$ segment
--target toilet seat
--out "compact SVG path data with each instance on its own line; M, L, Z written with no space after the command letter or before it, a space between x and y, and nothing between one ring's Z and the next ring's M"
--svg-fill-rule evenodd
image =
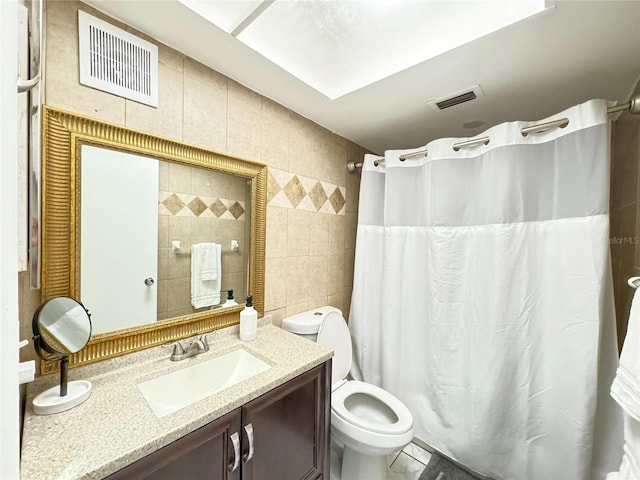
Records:
M329 311L323 320L318 333L317 342L333 349L334 353L332 368L332 397L331 404L332 414L338 417L347 424L369 434L380 434L388 436L401 435L413 429L413 418L407 407L398 399L390 393L375 385L359 381L346 381L345 379L351 368L352 356L352 344L349 330L347 325L340 313L333 311Z
M347 381L332 392L331 411L349 424L364 430L377 433L391 435L398 435L403 434L411 430L413 426L413 418L407 407L398 399L388 392L374 385L358 381ZM396 417L395 421L376 421L370 418L366 418L353 412L346 404L353 395L364 395L370 397L369 400L380 404L383 409L388 409Z
M351 369L353 349L349 328L340 311L332 307L327 306L305 312L283 319L282 324L283 328L308 338L334 351L331 372L331 438L335 443L345 447L340 472L343 479L388 480L388 470L387 455L400 450L410 443L414 436L413 417L407 407L396 397L379 387L363 382L345 380Z

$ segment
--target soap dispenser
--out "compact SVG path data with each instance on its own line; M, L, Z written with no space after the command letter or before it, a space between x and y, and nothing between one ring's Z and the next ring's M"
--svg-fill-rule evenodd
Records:
M240 313L240 341L251 341L255 339L257 334L257 312L252 305L252 296L248 296L246 299L246 304L244 309Z
M231 290L227 290L227 298L225 302L222 306L225 307L237 306L238 304L235 300L233 296L233 289L229 289Z

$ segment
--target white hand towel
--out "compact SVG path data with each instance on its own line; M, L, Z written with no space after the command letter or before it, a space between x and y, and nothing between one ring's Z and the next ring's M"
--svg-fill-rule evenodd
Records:
M192 262L197 262L200 266L201 280L217 280L220 266L220 261L221 245L214 243L201 243L193 245L192 250Z
M196 244L191 247L191 302L194 308L202 308L220 304L221 272L221 249L219 244ZM203 268L209 266L210 264L205 265L204 258L207 251L211 252L217 266L215 279L205 279L203 275ZM218 246L216 248L211 246Z
M623 409L624 423L624 437L623 458L618 472L607 474L607 480L640 480L640 292L636 290L632 303L629 319L627 332L623 346L617 372L611 388L611 395Z
M640 423L640 291L636 290L633 299L629 318L628 327L620 358L619 366L611 388L611 395L621 406L627 415Z
M619 480L640 480L640 422L638 422L628 415L624 414L624 437L625 441L623 449L623 457L619 472Z

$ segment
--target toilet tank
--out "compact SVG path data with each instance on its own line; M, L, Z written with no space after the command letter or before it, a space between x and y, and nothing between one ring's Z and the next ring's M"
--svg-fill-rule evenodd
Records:
M302 312L282 319L282 328L290 332L301 336L315 342L317 338L317 334L321 324L327 314L331 312L336 312L341 315L341 311L335 307L329 306L325 306Z

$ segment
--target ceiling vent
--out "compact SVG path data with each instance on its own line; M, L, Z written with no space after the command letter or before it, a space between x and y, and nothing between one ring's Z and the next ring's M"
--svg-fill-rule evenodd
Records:
M154 107L158 107L158 50L156 46L108 23L92 16L80 10L78 16L79 27L80 83L85 85Z
M484 96L484 94L478 84L474 86L459 92L449 95L445 97L427 102L430 107L435 111L439 111L464 103L471 101Z

